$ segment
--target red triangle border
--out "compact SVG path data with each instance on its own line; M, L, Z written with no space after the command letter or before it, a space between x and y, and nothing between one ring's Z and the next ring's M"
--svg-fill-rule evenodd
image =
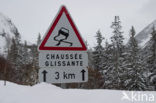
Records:
M73 51L86 51L87 49L78 31L75 25L74 24L74 23L71 18L65 6L62 6L62 7L56 18L53 23L46 35L44 39L41 43L39 47L39 49L40 51L45 50L58 50ZM63 13L64 12L66 16L69 21L69 22L71 25L75 33L78 38L78 39L80 42L82 46L83 47L45 47L45 45L47 41L52 33L54 29L57 24Z

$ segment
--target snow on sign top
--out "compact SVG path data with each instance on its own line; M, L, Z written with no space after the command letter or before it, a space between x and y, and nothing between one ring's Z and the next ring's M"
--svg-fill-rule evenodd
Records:
M83 40L70 16L70 15L67 10L65 6L62 6L61 9L56 17L54 21L50 27L47 33L41 43L39 47L39 51L46 50L61 50L78 51L86 51L87 49Z

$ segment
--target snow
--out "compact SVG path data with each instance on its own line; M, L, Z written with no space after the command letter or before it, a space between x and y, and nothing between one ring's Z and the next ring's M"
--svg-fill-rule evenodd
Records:
M9 82L8 81L6 86L2 85L5 83L2 81L0 81L0 103L132 103L130 100L126 99L127 100L122 100L125 95L126 94L131 93L129 92L127 93L126 91L108 90L100 89L96 90L92 90L74 89L62 89L53 85L45 83L41 83L34 86L25 86L19 85ZM146 93L151 93L156 96L156 93L154 92L143 92ZM143 103L141 102L136 102L138 103ZM153 103L155 102L151 102L149 103ZM133 103L136 103L134 101ZM139 96L141 93L140 91L140 93ZM127 99L127 95L126 96Z
M139 46L143 48L147 45L148 41L150 41L151 37L150 33L147 37L142 40L141 39L141 43L139 43Z
M14 24L12 23L11 19L10 19L2 14L1 12L0 14L0 34L3 34L5 31L5 36L0 35L0 54L4 54L6 45L7 45L6 42L6 38L4 37L10 38L14 36L14 33L13 32L16 28Z
M156 21L155 19L152 23L145 27L142 31L138 33L135 37L138 42L139 46L141 46L143 49L148 43L148 42L150 39L153 27L154 26L156 30Z
M3 30L8 34L10 34L10 36L14 36L13 32L12 31L16 29L15 25L12 23L11 19L5 16L1 13L0 14L0 32L4 31Z
M5 49L4 49L6 42L4 38L0 37L0 54L4 54Z

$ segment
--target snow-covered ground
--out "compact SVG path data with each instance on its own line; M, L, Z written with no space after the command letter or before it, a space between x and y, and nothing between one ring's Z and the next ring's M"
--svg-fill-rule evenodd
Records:
M96 90L92 90L74 89L62 89L53 85L45 83L41 83L34 86L26 86L18 85L13 83L7 82L7 84L5 87L3 81L0 81L0 103L156 103L156 92L128 92L124 91L108 90L104 90L100 89Z

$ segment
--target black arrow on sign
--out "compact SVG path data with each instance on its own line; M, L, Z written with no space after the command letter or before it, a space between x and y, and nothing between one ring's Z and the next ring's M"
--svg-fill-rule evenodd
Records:
M85 81L85 73L86 71L84 69L81 71L82 75L82 80Z
M42 72L43 76L43 81L46 82L46 77L47 71L45 70Z

